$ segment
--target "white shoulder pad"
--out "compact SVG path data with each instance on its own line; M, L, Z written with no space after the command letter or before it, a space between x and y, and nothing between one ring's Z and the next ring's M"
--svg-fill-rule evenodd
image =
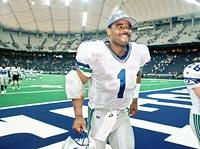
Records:
M184 78L198 78L199 80L200 76L200 62L196 62L198 63L193 63L189 65L185 68L183 72Z
M84 96L84 86L81 81L76 71L74 70L72 70L66 75L65 80L66 80L65 83L65 88L66 94L68 98L77 99L78 99L82 96Z

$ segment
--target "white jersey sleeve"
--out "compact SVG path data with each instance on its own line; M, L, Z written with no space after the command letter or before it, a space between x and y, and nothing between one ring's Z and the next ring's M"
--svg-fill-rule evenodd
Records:
M91 45L90 43L95 41L88 41L86 42L81 43L77 51L76 60L76 65L82 73L88 77L90 77L92 72L93 62L92 56ZM93 47L94 49L96 48L94 47Z
M149 49L146 45L134 43L135 42L131 43L132 48L134 53L136 54L134 55L138 55L134 58L137 59L140 63L140 68L144 66L147 62L149 62L151 58L150 56Z
M187 66L186 67L183 72L184 78L184 80L186 84L187 88L192 89L190 88L194 88L200 86L200 62L196 63L193 63Z
M145 45L139 44L139 45L141 49L139 50L141 53L141 60L140 67L143 67L146 63L150 61L151 58L150 55L148 47Z
M191 111L192 113L196 114L200 114L200 102L199 98L195 93L193 89L193 88L200 87L200 63L194 63L189 65L184 69L183 73L184 77L184 79L185 83L188 89L188 91L190 95L192 104Z

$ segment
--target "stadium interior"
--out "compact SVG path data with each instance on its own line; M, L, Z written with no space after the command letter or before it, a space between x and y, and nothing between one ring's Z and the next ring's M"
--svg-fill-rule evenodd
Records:
M33 69L37 71L42 71L46 73L54 73L63 74L67 71L74 68L74 61L76 50L81 42L88 40L100 40L106 38L105 25L102 28L103 25L93 29L88 29L86 24L86 26L75 30L73 26L73 19L69 20L70 29L66 31L65 28L60 28L64 32L56 32L59 28L58 24L68 20L64 20L56 21L57 17L59 18L58 10L63 2L52 1L50 6L47 6L39 1L15 1L9 0L11 1L0 3L1 10L5 10L0 15L1 22L0 29L0 47L1 51L0 60L0 64L4 63L8 66L12 66L17 65L22 68L27 69ZM187 3L183 1L177 3L181 7L177 9L184 15L179 15L171 8L173 12L173 16L167 17L167 14L163 13L160 7L165 3L161 1L159 3L158 12L161 13L158 19L150 20L142 16L135 15L140 20L137 25L133 30L133 35L131 40L140 43L148 45L152 56L152 61L144 68L143 73L145 77L149 77L153 76L160 77L181 78L181 74L183 69L187 64L191 63L194 58L200 56L199 48L200 38L200 13L196 9L198 5ZM131 1L114 2L118 8L127 9L132 16L138 13L130 13L134 10L129 10L130 6L128 5L133 5ZM52 17L43 16L43 22L38 18L41 13L36 10L44 11L48 13L52 13ZM102 13L106 13L110 14L105 7L111 7L110 2L106 1L102 9ZM68 9L73 11L80 8L82 6L74 6L75 1L72 1ZM42 29L47 21L51 21L51 26L46 28L51 29L51 31L42 30ZM96 4L84 2L88 10L91 10ZM31 22L26 17L22 18L24 14L31 15ZM181 5L191 7L191 8L183 11ZM89 16L88 20L90 20L93 12L89 12ZM154 9L153 2L149 2L152 8L150 9ZM92 27L92 23L98 23L93 21L87 25ZM33 27L28 30L27 27L29 25ZM69 18L75 16L67 14ZM106 14L102 14L98 17L102 17ZM102 19L96 19L101 23ZM112 10L116 9L114 6Z
M112 12L118 10L122 10L137 20L137 24L133 29L133 33L131 41L147 45L150 51L151 61L142 68L142 76L143 80L150 79L149 84L154 78L160 81L156 86L168 80L171 83L176 81L177 85L166 86L162 88L183 87L183 70L188 64L192 63L195 58L200 57L200 0L104 0L18 0L0 0L0 65L5 64L7 68L17 66L26 70L32 70L38 73L42 76L36 83L32 80L28 82L24 81L25 86L41 83L45 84L52 82L52 85L61 85L64 89L64 75L71 70L75 68L75 61L76 51L80 43L89 40L99 40L106 39L106 21ZM47 94L43 94L42 89L40 91L36 89L38 86L31 86L35 89L26 90L29 92L36 90L37 94L41 91L40 95L31 97L31 102L27 101L30 97L18 97L17 94L23 95L23 93L15 90L15 94L11 88L8 88L8 96L0 96L0 110L6 110L7 107L41 103L56 101L65 101L66 97L63 90L58 90L55 96L49 93L54 91L50 89ZM43 147L52 143L62 141L66 136L67 132L54 142L49 138L46 143L30 146L30 149ZM182 141L184 145L177 146L173 144L165 147L167 148L186 149L195 148L195 145L187 144ZM8 138L0 136L0 148L7 149L17 142L10 141L7 145L3 142ZM150 145L149 149L162 148L165 143L158 145ZM84 12L87 12L87 22L83 25L82 18ZM145 91L152 89L150 88L141 90L145 92L141 97L148 98ZM0 119L6 116L6 111L2 111L2 115L0 115ZM48 79L44 81L39 80L46 75ZM44 100L39 101L34 99L38 99L44 96ZM12 104L13 98L20 99ZM51 146L42 149L56 149ZM53 82L54 78L58 78L59 82ZM20 143L21 148L29 149ZM21 84L21 92L23 89L23 79ZM139 149L145 147L137 144ZM54 108L65 107L56 105ZM164 81L160 79L170 79ZM1 133L1 123L0 125L0 135ZM142 130L136 130L137 133ZM71 106L68 102L66 105ZM172 116L175 120L177 117ZM73 121L70 119L69 124ZM188 110L184 113L188 114ZM184 116L184 124L186 119ZM184 126L182 122L180 126ZM42 84L39 87L43 88ZM137 116L140 117L141 113ZM147 140L150 138L144 138Z

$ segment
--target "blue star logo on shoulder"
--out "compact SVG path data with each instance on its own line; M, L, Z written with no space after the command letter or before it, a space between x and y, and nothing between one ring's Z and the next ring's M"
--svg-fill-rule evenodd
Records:
M84 131L80 133L75 133L74 135L68 136L66 140L65 141L64 145L63 145L62 149L86 149L89 145L89 140L87 132Z

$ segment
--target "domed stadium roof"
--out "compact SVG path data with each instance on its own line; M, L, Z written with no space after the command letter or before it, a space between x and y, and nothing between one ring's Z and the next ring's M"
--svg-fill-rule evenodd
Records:
M69 32L88 32L102 30L106 29L106 21L113 11L120 9L124 10L128 14L133 17L139 22L159 19L162 18L167 18L169 17L195 13L200 12L200 4L199 0L190 0L194 3L188 3L189 0L87 0L87 2L83 0L48 0L28 0L0 0L0 26L31 31L54 32L60 32L64 33ZM84 11L87 11L87 19L86 26L82 26L82 17Z

